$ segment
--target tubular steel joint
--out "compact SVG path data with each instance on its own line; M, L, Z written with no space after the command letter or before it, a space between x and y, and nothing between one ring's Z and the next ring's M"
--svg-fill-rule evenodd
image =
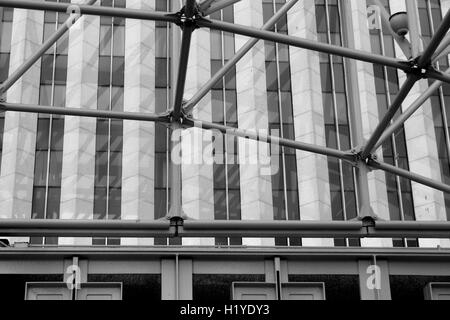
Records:
M184 218L179 216L174 216L172 217L167 217L167 218L170 222L170 229L173 230L173 234L174 235L170 236L174 238L179 237L180 231L182 231L182 230L184 223Z
M194 14L190 17L189 18L186 14L186 8L185 6L178 12L171 15L177 18L177 21L174 23L177 25L183 30L187 28L191 28L193 30L200 28L198 24L198 20L202 18L202 15L197 5L195 5L194 10Z

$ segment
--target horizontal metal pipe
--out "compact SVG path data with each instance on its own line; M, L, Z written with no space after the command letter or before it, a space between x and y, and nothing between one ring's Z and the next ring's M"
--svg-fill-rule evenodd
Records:
M427 186L450 194L450 186L446 184L427 178L417 174L412 173L406 170L393 166L383 163L371 160L367 163L370 167L388 172L396 175Z
M389 126L385 131L378 141L374 148L376 150L388 139L398 130L402 127L407 120L432 96L436 90L437 90L442 86L443 82L441 81L434 81L431 85L427 90L422 93L420 97L415 100L412 105L397 118L394 123ZM450 74L450 68L445 72Z
M402 234L402 238L450 238L450 223L446 221L435 222L427 221L403 221L399 222L391 221L377 221L376 225L370 233L378 234L381 237L391 237L395 238Z
M243 138L275 144L281 146L288 147L293 149L306 151L333 157L346 160L353 161L354 157L352 153L329 148L300 142L258 133L254 131L235 128L213 123L186 118L183 122L184 127L195 127L207 130L217 130L223 133Z
M251 49L260 39L252 38L243 46L239 50L232 58L228 60L222 68L214 74L212 78L186 103L184 110L185 114L191 112L194 107L200 102L203 97L207 95L217 82L221 80ZM286 13L293 6L299 1L297 0L291 0L285 4L276 12L274 16L267 21L262 28L262 30L268 30L274 26Z
M161 21L176 23L178 22L179 18L169 13L144 10L140 9L120 8L97 6L91 6L78 4L37 1L23 0L0 0L0 7L6 7L27 9L36 10L42 10L59 12L70 13L75 6L78 9L80 14L91 15L118 17L134 19Z
M57 42L69 29L76 21L80 16L72 16L67 19L65 23L61 25L55 33L40 46L38 51L36 52L29 58L17 69L0 85L0 94L2 94L8 90L12 86L33 66L35 62L39 60L43 54ZM97 1L95 0L89 0L86 5L92 5Z
M60 115L99 118L109 119L132 120L138 121L161 122L167 123L170 122L167 115L161 114L162 115L155 114L139 113L129 112L109 111L84 109L42 106L31 105L12 103L0 103L0 111L26 112L27 113L56 114Z
M376 144L388 126L406 98L409 93L418 79L416 75L409 74L405 82L400 89L395 99L392 103L388 110L374 131L366 145L363 150L361 154L361 158L365 160L371 155L374 148Z
M298 230L322 230L326 229L341 230L360 230L363 226L361 221L275 221L245 220L221 220L209 221L185 220L183 226L184 231L205 230L213 231L228 230L234 229L235 230L245 231L256 230L260 231L275 230L281 231Z
M282 43L292 46L335 55L341 56L371 63L374 63L391 67L407 71L411 71L411 66L407 63L400 60L363 51L351 49L296 37L258 29L246 26L226 22L210 19L201 18L203 19L198 19L197 23L200 27L204 27L217 30L225 31L250 37L262 39L275 42Z
M435 32L432 38L427 47L419 58L418 63L419 67L425 67L431 63L431 59L449 30L450 26L450 11L448 11L441 23L439 27Z
M118 237L131 238L164 237L207 237L224 236L257 237L261 238L272 237L284 237L288 236L297 237L326 238L340 237L351 238L388 238L397 237L402 238L406 237L423 238L450 238L450 222L422 222L418 221L408 222L375 221L374 225L365 226L362 221L205 221L185 220L183 224L178 227L178 232L169 220L147 221L103 220L41 220L37 219L23 220L0 219L0 237L17 237L40 236L67 237Z
M183 227L179 232L181 237L206 237L223 236L260 237L277 237L281 236L286 237L346 237L350 235L355 238L359 238L367 236L366 229L363 228L362 222L358 221L345 222L341 221L328 222L322 221L213 221L205 221L185 220Z
M170 228L170 221L136 221L114 220L67 220L49 219L43 220L39 219L25 220L0 219L0 236L54 236L83 237L153 237L168 236Z

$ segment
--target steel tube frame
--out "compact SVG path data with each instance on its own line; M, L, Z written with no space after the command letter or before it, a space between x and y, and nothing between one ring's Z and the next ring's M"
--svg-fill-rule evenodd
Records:
M227 61L223 67L198 91L186 104L184 108L184 113L189 113L214 86L217 82L221 80L255 45L260 39L253 38L246 43L231 59ZM290 9L299 1L297 0L291 0L285 4L280 8L270 20L265 23L261 30L268 30L274 26L283 16Z
M406 121L430 98L436 90L437 90L442 86L443 82L438 80L437 80L424 92L423 92L421 96L415 100L411 106L398 117L392 125L388 127L380 138L376 145L375 144L374 150L376 150L388 139L399 129L403 126ZM445 72L450 75L450 68Z
M440 190L447 193L450 193L450 185L445 184L417 174L411 173L411 172L391 165L384 163L372 160L368 161L368 165L373 168L382 170L396 175L421 184L425 185L434 189Z
M241 25L210 19L201 18L196 23L201 27L202 27L229 32L236 34L285 44L292 46L311 50L335 55L371 63L379 64L407 71L411 71L411 66L405 61L370 53L364 51L356 50L334 45L317 42L288 35L281 34Z
M369 140L366 144L361 154L361 159L365 160L370 157L375 146L381 136L388 126L399 109L416 82L419 79L417 75L409 74L405 82L399 91L395 99L385 115L374 131Z
M58 29L55 33L40 46L39 50L35 53L29 58L4 81L2 85L0 85L0 95L7 91L11 87L33 66L35 62L39 60L45 52L55 44L70 28L81 16L70 16ZM92 5L98 0L89 0L86 5Z
M121 112L115 111L93 110L87 109L67 108L44 106L39 106L14 103L0 103L0 111L7 111L31 113L54 114L70 116L74 116L109 119L132 120L141 121L156 122L169 123L170 121L167 114L154 114L131 112Z
M300 142L277 137L268 135L260 134L254 131L234 128L214 123L186 118L183 122L183 126L188 127L195 127L207 130L217 130L223 133L243 138L270 143L273 143L281 146L288 147L293 149L306 151L345 160L352 161L354 160L354 155L350 152L343 151L315 145Z
M120 17L132 19L163 21L180 25L184 28L183 33L173 107L172 120L169 113L157 115L151 114L65 108L6 103L0 103L0 110L7 111L53 114L169 123L174 127L197 127L208 130L216 130L239 137L270 143L354 162L367 164L370 168L383 170L441 191L450 193L450 186L390 165L375 161L370 158L373 148L395 128L397 122L383 134L413 86L421 77L432 78L450 82L450 75L430 68L432 60L446 50L447 32L450 27L450 12L448 12L432 39L430 44L419 57L416 45L412 44L411 51L416 61L405 61L357 50L308 40L258 29L230 23L202 18L191 19L198 13L198 6L194 0L187 0L183 17L178 13L154 12L140 10L84 5L76 5L81 14ZM260 39L282 43L292 46L399 69L407 72L408 76L392 105L361 153L357 155L352 153L285 139L268 135L261 135L255 132L187 118L183 114L183 98L191 38L194 27L204 27L233 33L254 38L243 47L226 67L230 68ZM243 236L271 237L288 235L306 237L420 237L433 238L450 237L450 223L403 223L378 222L368 225L364 221L341 222L323 222L287 221L283 222L251 221L195 221L182 219L181 225L173 225L174 220L147 222L106 221L32 220L9 220L0 220L0 234L12 236L109 236L132 237L184 236L188 237ZM37 10L67 12L75 5L68 3L62 3L21 0L0 0L0 6ZM46 42L41 46L40 50L10 77L0 90L6 90L25 73L40 56L59 39L65 31L63 26ZM201 99L210 89L211 83L219 80L219 75L210 80L205 86L190 102L189 107L193 107L196 99ZM431 92L443 84L437 81L412 106L417 109ZM226 0L214 6L211 2L208 10L218 10L240 0ZM278 12L267 24L276 22L282 14ZM297 1L292 0L279 11L286 10ZM416 111L412 109L404 118ZM177 177L177 184L181 182Z
M78 4L37 1L23 0L0 0L0 7L6 7L36 10L43 10L68 13L71 9L75 7L80 10L80 15L88 15L103 16L118 17L134 19L161 21L177 23L179 18L172 14L165 12L152 11L137 9L107 7L101 6L91 6Z

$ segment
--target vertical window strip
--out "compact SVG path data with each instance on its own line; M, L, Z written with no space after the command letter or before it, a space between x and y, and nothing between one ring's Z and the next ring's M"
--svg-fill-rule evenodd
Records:
M290 66L289 47L283 44L265 41L265 61L267 85L267 97L269 113L269 129L272 135L277 131L279 136L286 139L295 140L292 99L292 93L290 77ZM297 173L296 151L292 149L283 147L280 155L279 168L273 168L277 173L272 176L272 188L273 200L274 220L300 220ZM265 23L285 4L286 0L263 0L263 14ZM276 238L274 243L278 246L301 246L301 238ZM287 14L270 30L283 34L288 34L287 29Z
M0 28L0 83L2 83L8 78L9 72L9 67L11 48L12 26L14 8L0 8L1 23ZM3 147L3 136L4 128L5 114L3 111L0 115L0 166L1 162ZM6 99L6 94L3 94L0 99Z
M217 152L223 152L223 157L220 153L221 163L214 163L214 215L216 220L241 220L240 172L238 153L238 138L231 136L223 135L220 138L215 136L215 145L221 144L220 148L215 148L216 157L220 157ZM212 98L212 110L213 122L237 128L238 126L236 80L236 70L234 67L223 79L214 86L211 92ZM212 30L210 34L211 44L211 75L213 76L235 53L234 34ZM232 23L234 22L234 10L232 5L211 15L211 18ZM238 237L228 238L225 237L215 238L216 245L242 245L242 238Z
M342 57L320 53L320 66L326 137L326 143L328 147L344 150L349 150L351 146L351 128L348 120L349 118L347 103L344 61ZM350 164L329 157L328 159L332 213L333 220L349 220L358 217L358 207L355 184L354 171ZM340 19L340 8L337 0L315 0L317 33L319 41L336 45L342 45L342 33ZM360 239L334 239L335 246L360 246Z
M122 163L123 139L123 121L114 119L97 119L96 136L95 175L94 200L94 219L120 220L121 216ZM98 89L98 109L102 110L123 111L124 85L125 26L125 19L116 17L100 17L99 62ZM94 238L92 241L94 245L120 245L120 238ZM102 0L101 6L125 8L125 0Z
M35 161L32 207L32 219L59 219L60 211L61 187L62 164L64 133L64 116L50 115L38 114ZM41 70L39 104L57 107L64 107L66 91L68 46L68 34L66 34L41 57ZM43 42L47 39L65 22L68 17L66 13L44 12L44 27ZM29 243L37 245L55 245L59 242L56 237L31 237ZM69 2L62 0L58 2Z
M385 174L389 209L390 220L395 221L410 221L415 220L411 182L408 180L386 172ZM399 90L399 82L397 70L381 66L373 65L378 111L379 117L382 118L388 109ZM393 134L391 138L383 144L383 161L394 166L409 170L407 147L404 128ZM395 56L394 39L384 24L380 22L381 30L371 28L370 32L372 51L380 55ZM393 247L417 247L418 243L416 239L399 239L393 239ZM389 13L390 9L388 0L383 0L382 3ZM400 109L394 118L394 121L402 114Z
M157 122L155 125L155 219L161 219L168 215L170 208L169 195L170 197L169 176L170 152L170 130L165 126ZM156 37L155 78L156 113L162 113L167 111L171 99L170 82L170 37L171 27L169 23L156 21ZM180 244L180 239L154 238L154 245ZM169 1L161 0L156 0L156 11L169 12Z

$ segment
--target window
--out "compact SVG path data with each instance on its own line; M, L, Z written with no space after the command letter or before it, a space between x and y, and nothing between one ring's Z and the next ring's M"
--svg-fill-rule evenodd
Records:
M215 161L213 166L214 174L214 216L215 220L241 220L240 172L240 168L237 159L238 155L237 138L225 135L221 138L214 137L215 156L222 161ZM213 122L238 128L236 85L236 70L234 68L227 73L223 79L216 84L211 92L212 100ZM215 75L229 59L235 55L234 35L226 32L211 30L210 34L211 44L211 76ZM234 14L233 5L211 14L211 18L230 22L234 22ZM225 238L215 238L216 245L242 245L242 238Z
M8 78L9 70L9 66L11 46L12 29L13 9L11 8L3 8L0 12L1 19L0 36L0 83L2 83ZM0 118L0 163L1 163L3 144L4 118L4 113L1 113Z
M122 161L123 139L123 121L112 119L106 120L97 118L96 137L95 176L94 199L94 219L104 219L117 220L121 218ZM125 35L125 20L121 18L101 17L99 48L98 95L97 94L98 109L104 110L123 111ZM94 238L92 242L96 245L120 245L120 239L110 238ZM116 0L108 1L102 0L102 6L125 7L125 2Z
M170 149L169 145L170 139L170 130L165 126L157 122L155 125L155 219L159 219L167 216L170 209L169 161L170 159ZM156 22L155 64L156 102L156 113L166 112L170 99L170 85L169 78L170 72L169 45L169 37L172 26L165 22ZM154 238L155 245L181 245L181 239ZM156 0L156 10L166 12L170 11L169 2L162 0Z
M286 45L265 41L265 49L266 83L268 99L269 119L269 124L270 134L291 140L295 140L290 77L291 79L290 68L289 49ZM296 155L295 150L284 147L280 149L279 169L273 167L273 172L277 172L272 177L272 196L274 215L274 220L300 220L298 190L297 167ZM263 14L265 23L283 6L286 1L282 0L263 0ZM286 14L271 30L283 34L288 34L287 25L287 17ZM275 244L281 246L292 245L301 246L301 239L276 238Z
M39 219L59 219L60 211L62 167L64 136L64 117L57 115L47 115L39 114L37 127L34 180L33 187L32 212L32 218ZM42 56L41 67L39 104L56 107L65 107L67 72L67 44L68 34L66 34ZM44 39L50 37L67 19L67 14L52 12L45 12L44 19ZM33 244L57 244L57 238L49 237L45 238L39 237L32 237L29 241Z

